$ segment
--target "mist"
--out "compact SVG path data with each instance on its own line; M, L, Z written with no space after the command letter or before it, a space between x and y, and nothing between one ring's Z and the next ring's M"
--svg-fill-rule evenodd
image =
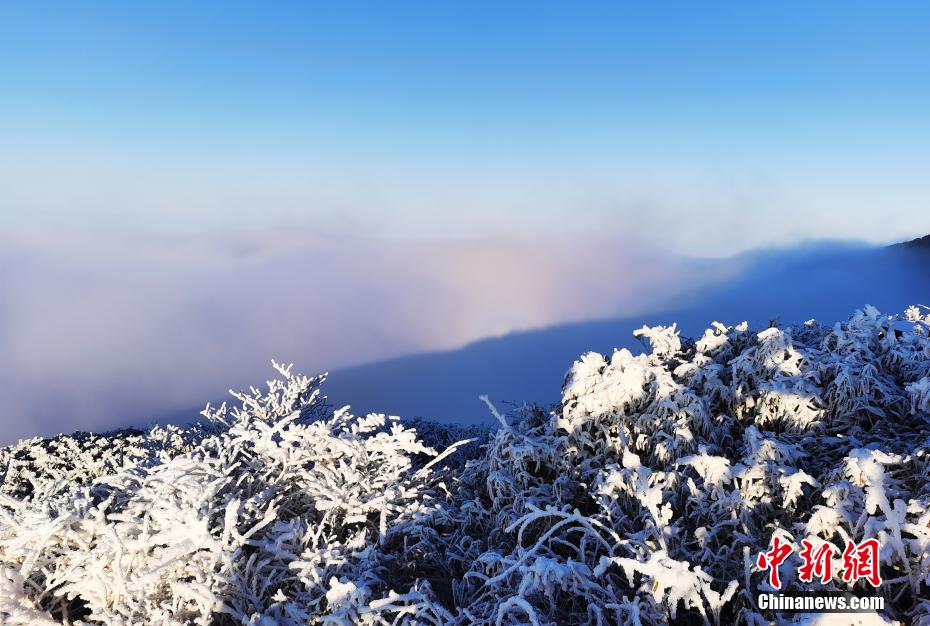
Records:
M478 396L488 395L502 410L533 403L546 407L558 401L562 380L571 363L588 350L609 354L618 347L640 352L644 346L632 333L644 325L676 325L684 336L698 337L715 321L731 325L746 321L755 329L764 329L773 321L783 325L800 323L813 319L828 326L845 319L858 309L871 304L886 313L900 313L911 304L930 305L930 248L926 239L920 245L881 247L829 242L811 243L784 249L757 251L728 259L712 261L691 261L681 275L728 275L725 279L694 283L694 288L676 301L628 314L577 323L568 323L475 342L460 349L386 360L333 372L325 389L335 407L350 403L356 412L376 411L457 423L482 423L491 425L495 422Z
M194 418L198 406L224 398L227 389L260 385L271 374L270 359L294 363L301 372L318 373L420 352L455 349L475 340L572 321L641 313L663 307L699 286L718 282L737 272L735 265L706 267L663 252L659 246L622 240L434 240L342 238L305 231L267 231L256 233L150 238L81 233L15 233L0 241L0 384L4 390L0 439L5 443L24 437L80 430L103 430L142 424L180 414Z

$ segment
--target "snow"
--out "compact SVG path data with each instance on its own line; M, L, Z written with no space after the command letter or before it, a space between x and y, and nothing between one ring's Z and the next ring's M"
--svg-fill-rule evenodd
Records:
M643 355L587 353L571 367L557 407L526 407L504 416L487 401L500 426L497 430L467 429L327 407L321 392L324 379L299 376L281 364L264 391L234 392L235 407L208 407L197 426L25 440L0 452L0 622L6 624L296 625L301 624L562 624L771 623L930 624L930 446L930 345L920 307L889 317L868 306L832 327L816 323L752 330L717 322L697 341L681 336L675 325L637 330L652 349ZM767 586L755 558L776 532L794 545L813 536L839 547L874 537L880 540L884 584L875 591L843 582L838 571L822 590L879 593L887 600L884 614L790 618L757 610L754 595ZM809 590L786 566L782 578L785 593Z
M809 614L798 617L791 623L797 626L890 626L895 623L887 619L876 613L841 614L830 613L814 614Z

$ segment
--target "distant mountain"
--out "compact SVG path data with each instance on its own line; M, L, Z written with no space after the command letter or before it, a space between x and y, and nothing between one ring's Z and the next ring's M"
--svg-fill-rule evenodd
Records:
M930 236L886 248L836 244L809 245L794 249L759 252L747 256L747 269L734 280L692 294L685 306L630 317L560 325L478 341L457 350L412 355L335 371L323 389L334 405L351 404L356 412L375 411L466 424L490 422L492 418L477 396L487 394L496 404L551 403L557 400L560 383L568 365L585 351L609 352L621 346L639 351L641 344L631 334L640 326L675 323L687 334L698 335L713 322L736 323L745 320L758 327L776 316L781 323L799 322L813 316L829 324L847 317L851 310L870 304L887 313L898 313L911 304L930 304L930 260L922 253L930 250Z
M911 249L915 249L930 252L930 234L910 241L900 243L894 245L901 247Z

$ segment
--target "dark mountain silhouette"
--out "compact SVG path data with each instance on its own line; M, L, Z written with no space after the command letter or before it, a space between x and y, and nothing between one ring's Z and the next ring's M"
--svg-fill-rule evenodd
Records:
M868 303L886 312L899 312L912 303L930 304L930 236L885 248L838 244L819 244L746 255L750 267L736 279L692 295L689 306L623 318L567 324L478 341L456 350L412 355L332 372L325 389L333 405L351 404L356 412L374 411L460 423L486 423L492 420L477 396L487 394L496 404L553 403L568 366L581 354L590 350L608 353L621 346L637 351L642 347L632 333L640 326L676 323L685 334L698 335L714 321L733 324L746 320L754 327L766 326L776 315L781 323L798 323L812 317L831 324Z
M930 253L930 234L922 237L898 244L894 246L911 249L922 250Z

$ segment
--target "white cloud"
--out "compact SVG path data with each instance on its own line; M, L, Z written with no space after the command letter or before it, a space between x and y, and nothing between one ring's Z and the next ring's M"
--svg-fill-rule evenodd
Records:
M309 232L267 231L248 235L149 239L70 233L53 236L22 233L5 241L0 276L0 382L5 390L3 438L122 425L221 397L228 385L248 385L264 378L269 358L294 361L305 371L330 369L417 351L452 348L482 337L562 322L638 312L659 305L695 277L680 274L681 263L672 257L619 240L398 240L322 237Z

